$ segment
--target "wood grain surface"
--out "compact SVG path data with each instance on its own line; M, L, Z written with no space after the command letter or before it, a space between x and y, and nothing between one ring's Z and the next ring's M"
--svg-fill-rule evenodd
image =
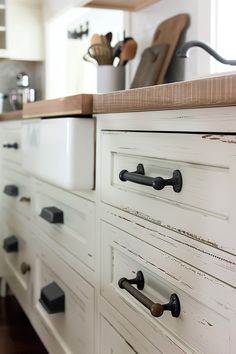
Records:
M171 61L176 49L178 43L183 32L189 24L190 18L188 14L179 14L164 21L158 26L156 30L153 38L152 45L157 44L164 44L168 45L168 49L165 57L159 74L157 80L154 84L160 84L164 83L165 76L170 65Z
M93 107L93 96L89 94L81 94L77 95L61 98L57 99L37 101L33 103L26 104L23 109L23 118L28 119L26 118L47 117L69 116L71 115L75 116L80 115L91 115Z
M0 121L17 120L23 119L22 118L23 112L21 111L11 111L13 112L8 112L0 114Z
M204 79L174 83L130 90L119 91L106 94L94 95L93 102L93 114L130 112L135 112L189 108L212 107L236 106L236 75L225 75L227 76L222 76Z
M159 1L160 0L128 0L130 1L124 0L93 0L84 6L89 7L90 7L106 9L116 9L130 11L138 11L155 3Z

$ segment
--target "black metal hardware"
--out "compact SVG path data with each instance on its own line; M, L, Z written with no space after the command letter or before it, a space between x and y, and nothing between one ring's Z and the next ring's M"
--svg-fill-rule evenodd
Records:
M137 277L134 279L129 280L126 278L121 278L118 283L118 284L121 289L125 289L128 292L137 300L141 303L148 309L149 309L153 317L160 317L163 315L164 311L170 311L173 317L179 317L180 313L180 302L178 296L175 294L171 294L169 303L162 305L158 303L155 303L147 297L134 287L130 284L136 284L138 288L138 289L143 290L144 286L144 280L143 273L140 271L137 272Z
M6 195L10 196L15 197L19 195L19 190L17 186L15 185L9 185L5 186L3 191Z
M8 253L14 253L18 252L18 241L16 236L14 235L8 237L3 240L3 249Z
M85 30L83 25L80 25L80 29L79 31L75 29L73 30L75 31L68 31L67 35L68 37L68 39L83 39L84 35L86 37L88 37L89 33L89 23L87 20Z
M20 270L21 268L21 273L24 275L28 272L32 271L31 270L31 269L30 265L24 262L21 264Z
M172 178L168 179L164 179L161 177L154 177L156 178L145 176L145 170L143 164L138 164L137 169L135 172L129 172L126 170L122 170L119 175L120 180L124 182L128 181L139 184L152 187L156 190L161 190L165 188L167 186L172 186L174 191L177 193L181 192L183 182L182 181L182 176L180 171L178 170L173 171L173 175Z
M188 58L189 56L189 50L194 47L198 47L203 49L204 50L209 54L215 58L215 59L224 64L234 66L236 65L236 60L229 60L222 57L213 49L210 46L203 42L195 40L193 40L185 43L182 47L178 49L176 53L178 57L183 58Z
M40 218L41 217L48 222L54 224L63 224L64 222L64 218L63 211L55 207L46 207L41 210Z
M65 312L65 294L63 290L58 286L56 282L52 282L46 286L41 289L41 292L39 301L40 303L47 312L47 313L52 314L60 313Z
M19 201L21 202L30 203L31 202L31 198L27 197L23 197L25 196L21 197Z
M19 147L18 143L14 143L10 144L12 143L6 143L8 144L4 144L3 147L4 148L8 148L9 149L13 148L14 149L18 149Z

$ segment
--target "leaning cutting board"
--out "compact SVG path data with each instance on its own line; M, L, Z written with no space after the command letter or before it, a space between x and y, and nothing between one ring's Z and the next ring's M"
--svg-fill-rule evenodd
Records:
M141 60L130 88L134 88L145 87L155 85L159 76L168 48L168 44L155 44L155 45L145 49L142 55Z
M180 14L166 20L159 25L155 33L153 38L152 45L159 44L168 44L168 49L159 74L156 84L160 84L164 82L164 79L169 66L176 49L177 45L182 34L189 24L190 18L188 14Z

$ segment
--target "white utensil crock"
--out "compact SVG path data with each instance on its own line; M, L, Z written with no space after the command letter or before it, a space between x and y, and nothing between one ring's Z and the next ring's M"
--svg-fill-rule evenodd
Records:
M125 68L126 67L122 66L115 67L111 65L99 65L97 69L97 92L100 93L106 93L115 91L124 90L125 88Z

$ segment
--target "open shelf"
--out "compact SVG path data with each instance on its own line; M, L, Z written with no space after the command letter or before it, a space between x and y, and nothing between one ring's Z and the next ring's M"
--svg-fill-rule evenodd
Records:
M129 11L138 11L157 2L161 0L111 0L92 0L86 4L86 7L90 7L112 9L122 10Z

